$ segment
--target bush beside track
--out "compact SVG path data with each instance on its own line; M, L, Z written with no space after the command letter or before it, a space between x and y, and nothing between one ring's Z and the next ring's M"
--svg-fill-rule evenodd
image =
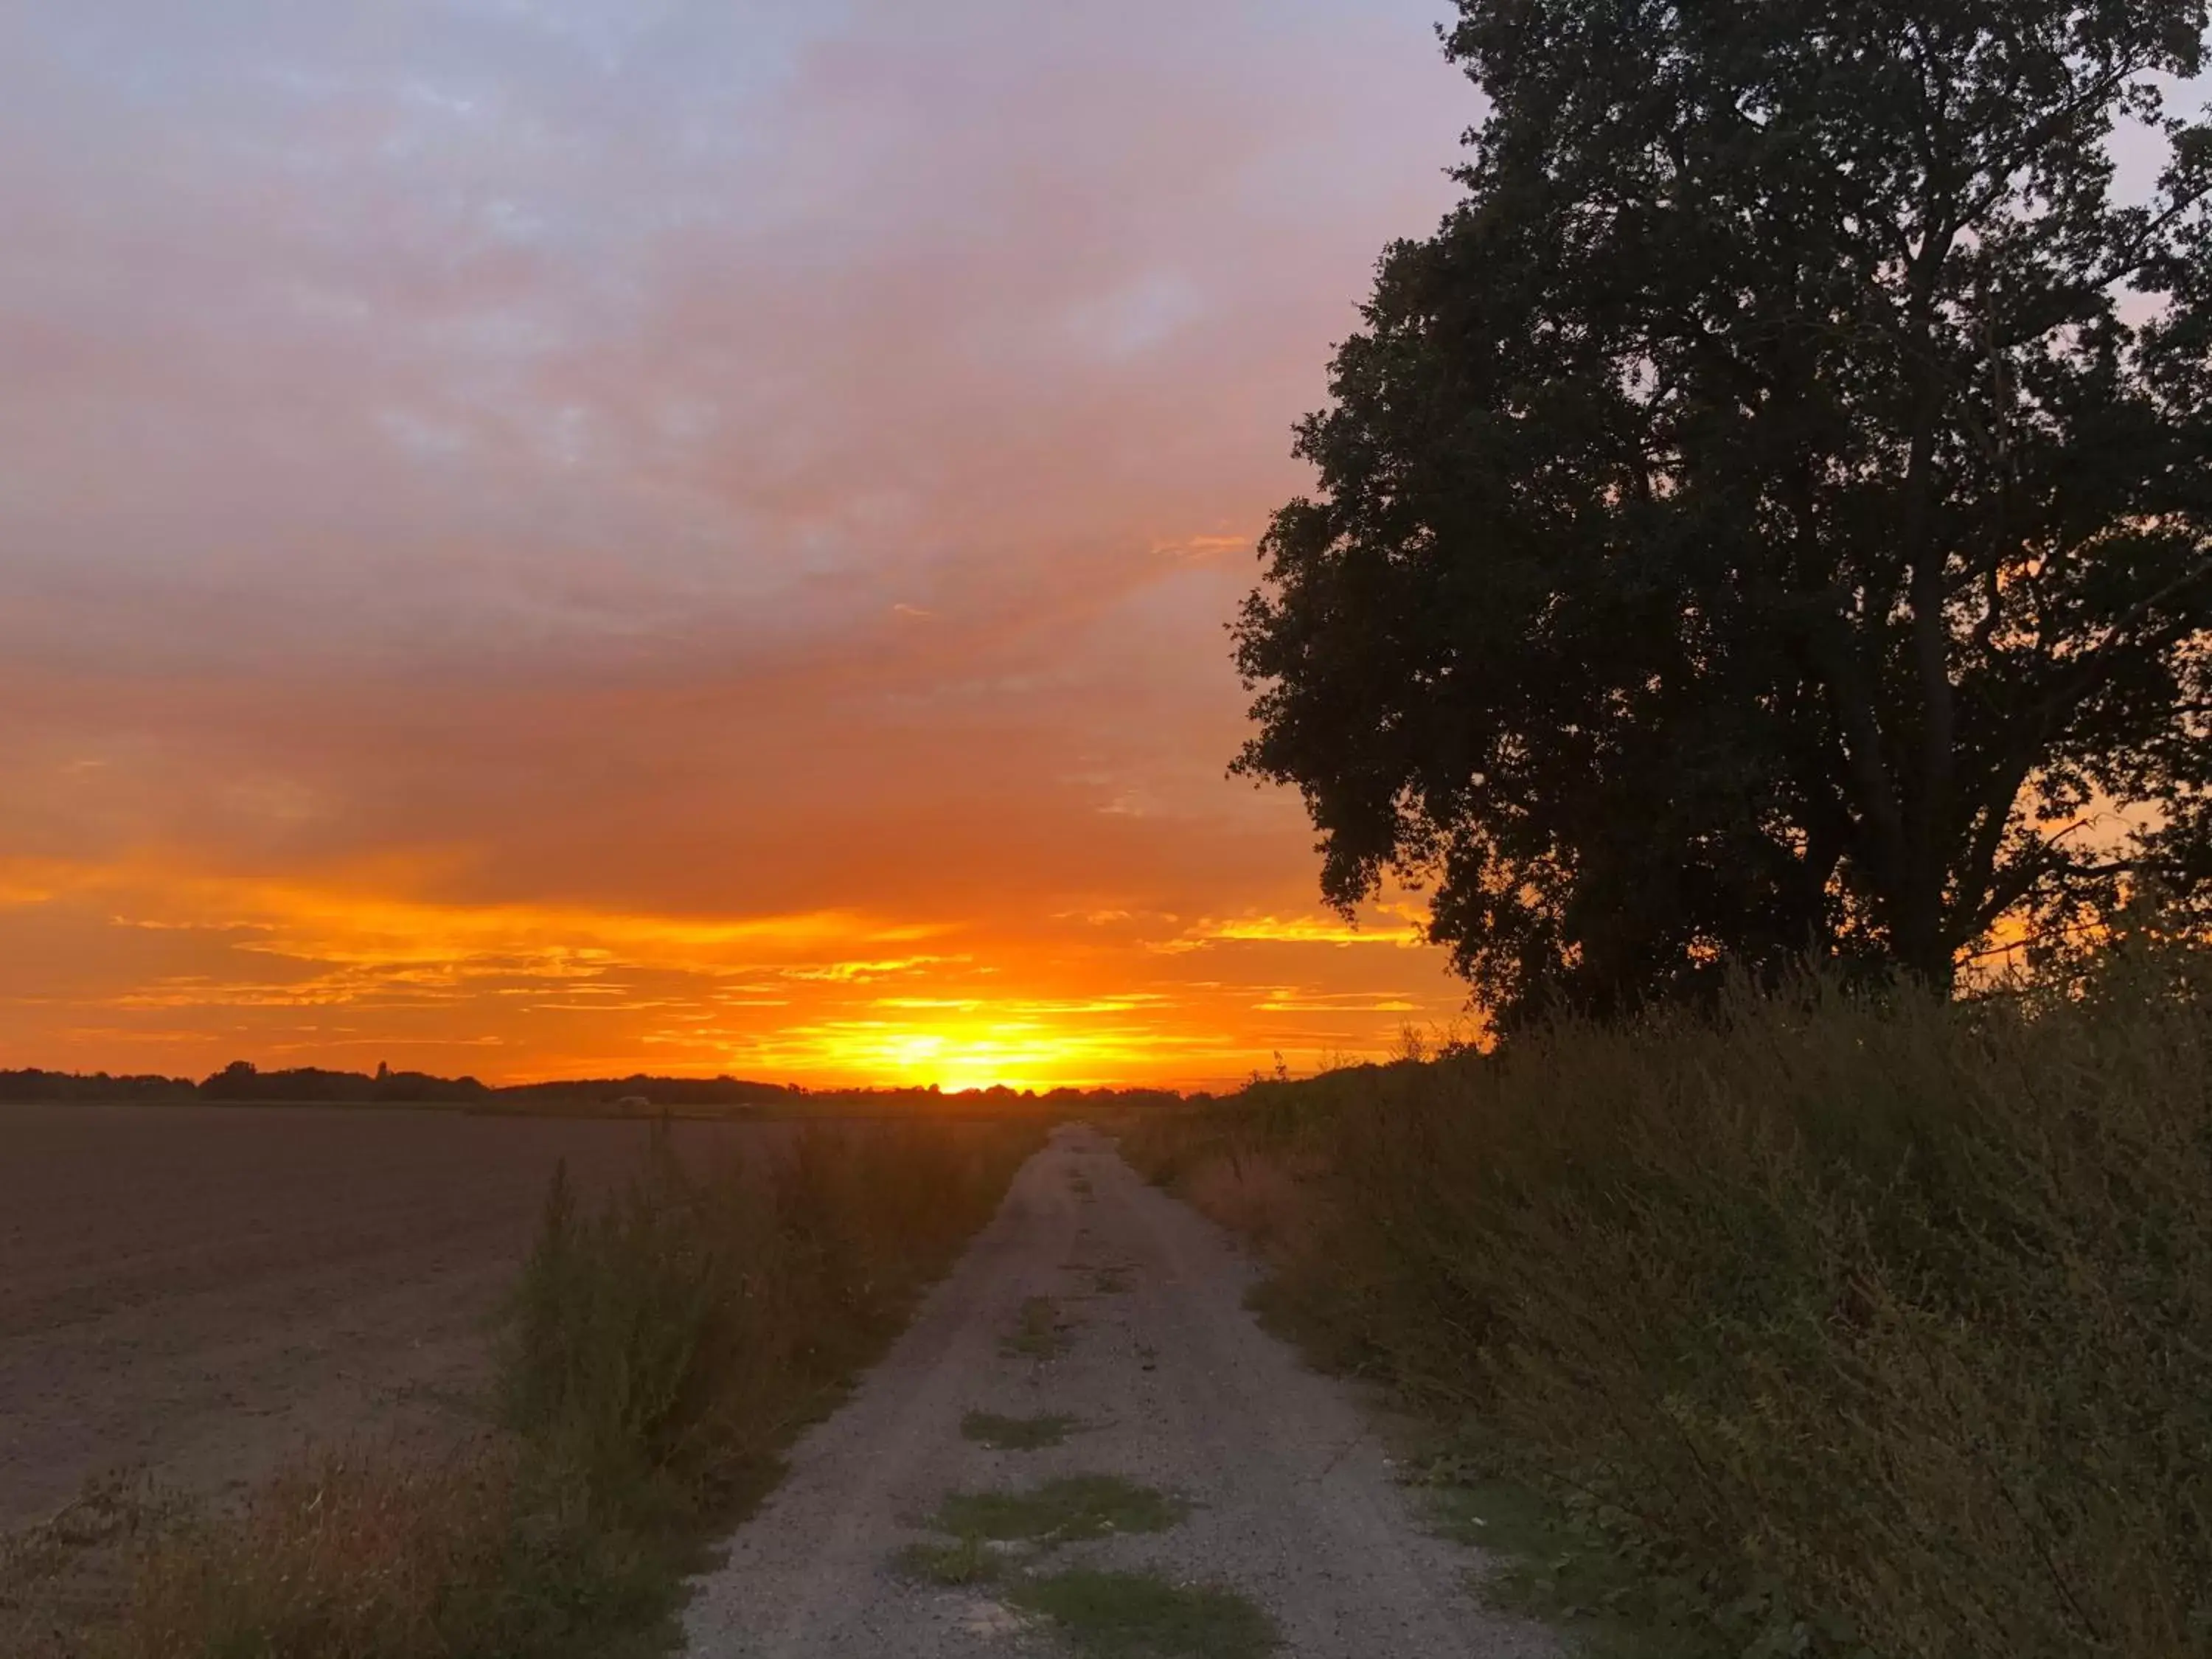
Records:
M1637 1652L2174 1659L2212 1652L2212 984L2202 960L2117 957L2066 991L1956 1003L1808 984L1780 999L1737 994L1711 1014L1665 1013L1612 1027L1559 1023L1498 1052L1262 1084L1209 1109L1131 1123L1124 1146L1150 1172L1267 1241L1276 1270L1267 1303L1325 1363L1382 1379L1451 1438L1437 1465L1456 1480L1504 1480L1540 1499L1508 1584L1595 1638ZM1484 1507L1511 1510L1510 1491L1486 1487Z

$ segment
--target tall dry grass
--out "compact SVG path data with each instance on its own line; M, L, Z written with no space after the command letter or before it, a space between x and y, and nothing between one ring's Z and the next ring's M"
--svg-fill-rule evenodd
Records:
M1809 987L1783 1000L1735 995L1713 1017L1663 1014L1613 1028L1565 1023L1485 1056L1260 1086L1206 1118L1144 1132L1134 1149L1170 1175L1271 1156L1313 1170L1275 1290L1340 1363L1386 1377L1435 1414L1478 1429L1489 1453L1555 1496L1689 1605L1713 1652L2201 1659L2212 1650L2212 987L2201 963L2115 960L2076 994L1954 1004Z
M698 1565L702 1543L774 1481L777 1453L902 1326L915 1300L995 1209L1013 1171L1042 1137L1030 1124L929 1124L806 1128L765 1164L694 1173L658 1138L641 1175L600 1209L587 1212L558 1177L502 1335L496 1403L501 1431L464 1455L428 1467L347 1453L308 1461L257 1494L245 1511L174 1534L146 1556L121 1625L87 1642L104 1659L602 1659L665 1651L685 1572Z

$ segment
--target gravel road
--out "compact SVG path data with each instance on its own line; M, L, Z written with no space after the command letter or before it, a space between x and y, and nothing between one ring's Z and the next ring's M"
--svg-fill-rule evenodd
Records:
M949 1492L1017 1491L1075 1474L1118 1476L1188 1502L1188 1516L1164 1532L1124 1533L1000 1561L999 1584L1074 1567L1145 1574L1237 1591L1272 1619L1285 1654L1305 1659L1520 1659L1558 1650L1544 1632L1484 1610L1466 1589L1478 1556L1424 1532L1357 1400L1261 1330L1243 1304L1255 1270L1212 1223L1142 1182L1098 1133L1063 1128L1019 1175L1001 1212L848 1404L799 1443L787 1480L730 1542L726 1563L702 1580L686 1619L691 1653L705 1659L924 1659L1060 1651L1048 1621L1016 1611L990 1582L948 1587L898 1565L902 1549L945 1538L927 1523ZM976 1410L1015 1418L1066 1413L1084 1425L1057 1447L999 1451L963 1437L963 1415ZM1048 1307L1064 1327L1045 1341L1009 1342L1026 1328L1036 1337Z

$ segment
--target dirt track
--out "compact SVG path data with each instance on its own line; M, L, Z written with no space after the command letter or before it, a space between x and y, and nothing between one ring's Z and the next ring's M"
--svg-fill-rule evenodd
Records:
M1219 1585L1259 1606L1281 1632L1284 1653L1308 1659L1514 1659L1555 1651L1543 1632L1484 1611L1466 1591L1476 1558L1424 1532L1358 1405L1343 1388L1304 1369L1242 1305L1254 1272L1215 1226L1141 1182L1095 1133L1065 1129L1023 1171L1001 1212L844 1409L801 1441L787 1480L732 1541L726 1565L703 1581L687 1621L699 1659L936 1659L1060 1651L1045 1626L1010 1608L1005 1584L1036 1571L1087 1566ZM1188 1516L1166 1531L1097 1538L1009 1561L992 1583L942 1586L895 1565L902 1548L943 1539L926 1521L951 1491L1012 1491L1073 1474L1115 1475L1188 1502ZM962 1437L962 1417L973 1409L1015 1417L1066 1413L1085 1425L1057 1448L996 1451ZM1035 1297L1050 1297L1067 1325L1056 1357L1007 1348Z
M255 1480L303 1441L364 1435L413 1442L465 1432L484 1359L483 1326L526 1250L555 1162L564 1156L586 1180L626 1169L644 1141L640 1124L476 1117L446 1113L204 1107L0 1108L0 1532L51 1512L103 1470L137 1464L189 1491L213 1494ZM773 1126L678 1125L679 1143L702 1150L783 1132Z

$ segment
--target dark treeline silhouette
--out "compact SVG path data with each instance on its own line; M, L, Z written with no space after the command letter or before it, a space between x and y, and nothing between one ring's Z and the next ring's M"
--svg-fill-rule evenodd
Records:
M1999 938L2081 936L2150 887L2212 919L2212 119L2168 116L2159 88L2205 65L2203 0L1691 0L1667 6L1462 0L1447 46L1489 100L1458 175L1467 195L1432 237L1387 250L1364 321L1334 359L1331 405L1298 431L1320 488L1275 515L1236 643L1260 728L1239 769L1299 787L1322 838L1324 894L1347 911L1391 873L1434 891L1431 929L1506 1027L1560 1006L1601 1014L1820 960L1951 988L1962 964ZM2166 144L2161 176L2116 188L2114 134Z
M33 1068L0 1071L0 1103L77 1103L188 1102L201 1098L198 1086L190 1080L155 1075L112 1075L105 1072L87 1074L68 1073Z
M0 1103L220 1103L459 1106L528 1113L603 1109L693 1111L850 1109L855 1111L927 1109L954 1101L970 1109L1018 1109L1029 1104L1066 1108L1085 1104L1129 1106L1181 1103L1182 1094L1162 1090L1060 1087L1043 1092L1000 1086L947 1095L937 1089L905 1087L815 1091L798 1085L729 1078L676 1078L637 1074L619 1078L564 1079L499 1087L467 1075L453 1079L380 1066L375 1074L305 1067L264 1071L240 1060L201 1080L153 1076L65 1073L34 1068L0 1072Z
M447 1079L414 1072L392 1072L381 1066L375 1075L309 1067L263 1071L250 1062L235 1061L197 1085L196 1097L207 1101L244 1103L295 1102L300 1103L462 1103L487 1097L492 1091L473 1077Z

